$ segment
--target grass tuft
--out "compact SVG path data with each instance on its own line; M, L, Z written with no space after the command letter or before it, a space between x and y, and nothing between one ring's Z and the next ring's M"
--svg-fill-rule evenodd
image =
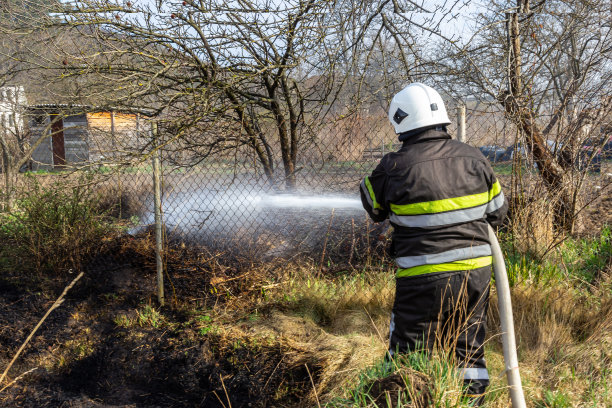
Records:
M392 360L382 360L367 369L359 376L356 386L350 388L344 396L333 399L326 404L327 408L370 407L398 408L403 407L465 407L469 406L462 389L463 381L457 376L457 371L444 354L436 352L432 355L425 352L416 352L397 356Z

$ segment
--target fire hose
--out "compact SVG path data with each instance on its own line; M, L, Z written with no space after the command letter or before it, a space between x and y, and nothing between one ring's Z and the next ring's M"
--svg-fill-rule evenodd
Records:
M493 266L498 299L498 304L500 319L503 352L509 392L513 408L525 408L526 406L519 371L511 302L509 284L504 260L500 246L493 228L489 224L488 229L493 258Z

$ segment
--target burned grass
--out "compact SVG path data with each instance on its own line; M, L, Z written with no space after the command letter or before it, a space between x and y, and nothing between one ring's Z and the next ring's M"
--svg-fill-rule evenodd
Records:
M29 407L134 405L141 406L194 406L219 407L312 406L319 398L346 381L347 374L355 373L372 362L374 357L384 351L384 343L376 343L373 332L361 333L372 317L358 309L370 302L367 298L350 303L348 291L337 284L335 296L338 302L331 307L325 305L323 291L311 298L303 276L320 270L311 263L300 266L280 262L260 264L241 259L228 261L222 253L199 251L177 246L166 256L168 276L166 289L172 300L167 307L158 310L151 298L154 291L151 237L144 235L138 238L124 237L116 241L108 254L91 265L88 274L61 308L52 314L11 372L11 380L30 369L37 368L0 394L0 405ZM16 276L3 276L0 294L2 352L0 356L1 367L5 365L52 299L52 294L63 285L57 277L37 286L24 286ZM326 285L332 286L333 279L328 276Z
M66 303L49 318L10 373L11 380L35 368L0 395L0 406L49 407L63 406L86 407L121 406L165 407L175 406L236 407L312 407L319 403L330 407L381 406L410 387L401 388L397 375L417 385L417 378L400 370L370 371L384 356L394 288L392 267L368 258L354 258L357 262L325 268L319 260L308 256L264 261L243 252L243 256L213 248L196 248L176 243L165 253L167 306L159 309L153 299L155 288L153 238L147 231L135 237L123 236L112 243L106 253L91 264L87 275L69 295ZM612 368L610 349L610 281L605 270L597 281L587 287L574 285L570 280L541 283L519 279L512 289L521 365L529 402L551 407L547 401L567 396L568 405L605 406L611 399L600 392L609 387ZM24 282L16 272L0 278L0 366L5 366L30 330L66 283L62 278ZM424 361L410 363L435 401L445 401L446 406L462 406L461 387L452 375L453 369L441 360L429 367ZM487 406L508 406L504 379L499 376L503 369L494 299L490 317L491 336L485 347L493 380ZM365 399L363 405L354 404L355 391Z
M288 350L278 343L258 344L235 338L231 340L215 335L193 337L174 331L138 327L127 330L89 330L88 335L92 342L87 344L83 337L78 340L80 349L74 346L74 340L65 342L55 354L60 354L52 366L33 374L23 383L13 387L3 396L3 406L22 406L53 407L73 401L96 403L100 406L117 406L131 405L157 407L196 406L215 407L232 406L239 407L294 406L308 397L310 387L305 364L311 363L310 370L317 380L317 361L294 361L286 356Z

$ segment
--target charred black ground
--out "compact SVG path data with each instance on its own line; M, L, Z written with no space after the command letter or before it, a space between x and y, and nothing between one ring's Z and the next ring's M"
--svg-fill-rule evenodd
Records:
M218 334L198 332L192 325L188 302L174 302L162 309L159 318L165 321L164 328L136 324L128 328L122 327L115 322L117 315L133 315L136 308L150 303L154 287L154 275L146 272L147 257L124 246L124 251L131 251L133 262L128 264L109 263L106 268L95 267L70 294L67 301L48 318L11 372L19 374L45 361L49 364L37 369L1 395L0 405L8 407L115 406L173 407L180 406L232 407L296 406L308 392L309 377L304 364L297 365L282 358L288 350L279 343L262 344L231 341ZM0 341L4 346L0 358L3 367L53 300L51 293L60 294L62 283L71 279L70 275L45 282L24 282L18 274L0 278ZM181 298L188 293L205 293L210 287L210 271L193 269L190 273L170 268L175 298ZM316 378L316 361L304 361ZM242 289L237 286L230 289L237 292ZM172 284L166 289L173 294Z

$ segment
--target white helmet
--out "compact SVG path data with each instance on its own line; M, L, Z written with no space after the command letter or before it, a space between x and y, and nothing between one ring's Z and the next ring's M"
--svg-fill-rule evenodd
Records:
M451 123L447 115L444 103L440 95L432 88L420 83L412 83L394 96L390 104L388 117L394 127L397 134L400 134L412 130L435 125L447 125Z

